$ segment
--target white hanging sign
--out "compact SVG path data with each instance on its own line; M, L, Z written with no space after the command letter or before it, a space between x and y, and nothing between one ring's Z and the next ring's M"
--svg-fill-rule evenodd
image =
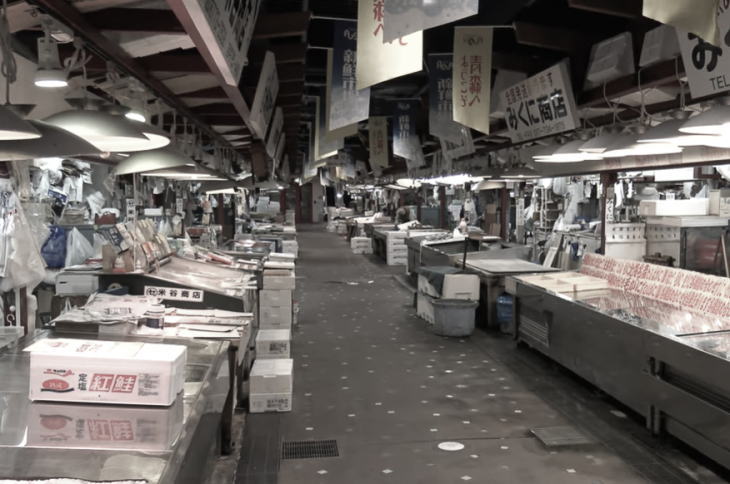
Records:
M388 142L387 117L381 116L369 118L368 126L369 132L369 145L370 165L372 169L379 167L383 168L387 167L389 163Z
M251 109L250 123L255 135L258 139L264 140L269 122L274 111L276 101L279 89L279 84L276 66L275 57L271 51L267 51L264 60Z
M358 0L357 49L356 69L357 89L364 89L378 83L422 70L423 37L420 31L391 42L384 42L384 31L385 11L384 0Z
M684 30L677 29L677 33L682 57L692 97L697 98L708 96L730 90L730 36L730 2L724 0L719 2L717 9L716 23L722 39L718 46L709 42L697 35Z
M283 111L279 106L275 110L274 117L268 134L266 146L266 151L270 158L274 158L276 153L277 144L281 136L283 129Z
M384 41L394 41L403 36L456 21L479 13L479 0L432 0L424 1L402 0L381 0L380 3L384 3L385 10L384 33Z
M579 119L566 62L561 62L501 92L502 101L506 109L506 119L511 140L515 142L521 142L576 129L579 125Z
M453 119L457 122L489 135L489 121L491 98L491 81L493 29L489 27L456 27L454 37L452 92L453 108Z
M157 297L166 300L196 302L203 302L205 292L199 289L185 288L162 287L158 286L144 286L144 296Z
M370 88L358 90L356 86L356 69L357 23L350 21L335 21L334 26L334 47L332 51L332 62L328 64L328 82L330 102L328 108L328 127L330 131L352 125L368 118L370 102Z

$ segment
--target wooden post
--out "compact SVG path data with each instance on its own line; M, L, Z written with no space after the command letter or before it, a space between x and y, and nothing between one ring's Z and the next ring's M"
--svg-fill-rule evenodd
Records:
M509 192L506 187L500 190L500 236L503 240L508 241L509 230L508 229L510 209L510 201Z
M444 186L440 186L438 190L439 196L439 214L440 228L448 229L447 209L446 198L446 190Z
M279 190L280 213L285 216L286 215L287 207L287 192L286 188L282 188L284 189Z

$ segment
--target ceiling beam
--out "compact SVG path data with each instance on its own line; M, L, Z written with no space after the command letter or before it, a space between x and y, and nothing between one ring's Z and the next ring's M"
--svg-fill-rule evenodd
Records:
M274 44L266 47L260 46L252 46L249 52L249 59L251 59L251 63L257 64L263 62L267 50L271 51L275 56L276 64L299 63L304 63L306 59L307 49L307 45L303 43L291 43L289 44Z
M210 125L230 126L234 126L240 124L244 124L240 117L236 114L218 114L214 115L206 115L202 118ZM222 134L229 134L227 132Z
M582 10L608 15L626 18L637 18L642 17L642 12L643 2L639 0L568 0L569 7Z
M192 111L200 115L208 115L229 114L235 116L239 116L234 106L229 103L213 103L192 108Z
M536 59L530 56L514 52L507 53L494 51L492 54L492 64L494 68L515 71L529 74L538 72L546 68L555 63L554 61L543 59Z
M89 23L100 30L135 32L178 33L185 33L185 31L173 12L169 10L155 9L115 8L109 8L88 13L83 15Z
M513 25L516 39L519 44L542 48L567 53L574 53L590 49L596 40L593 36L572 30L549 26L528 22L516 21Z
M214 87L208 88L177 94L181 97L194 98L218 98L220 97L227 98L226 93L221 87L218 86Z
M276 14L268 14L260 15L257 21L253 36L254 40L269 39L287 37L301 36L307 33L311 17L311 12L292 12Z
M199 55L195 49L189 49L193 52L176 54L166 53L156 54L135 59L147 72L165 72L188 73L208 73L209 69L203 58ZM89 71L106 71L108 68L106 61L99 57L92 57L85 67Z
M103 57L112 61L122 70L138 79L172 107L198 125L201 130L210 136L223 142L224 146L230 145L224 140L203 121L186 107L180 100L164 83L150 75L144 66L126 52L117 44L106 37L95 27L89 23L86 19L72 4L55 0L29 0L35 5L39 7L46 13L57 19L65 24L86 41L88 49Z

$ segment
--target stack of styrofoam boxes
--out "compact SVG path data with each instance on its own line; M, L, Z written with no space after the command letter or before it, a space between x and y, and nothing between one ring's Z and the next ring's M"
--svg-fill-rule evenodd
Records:
M351 248L354 254L373 254L372 239L365 237L353 237L351 240Z
M295 210L286 210L285 215L285 223L288 225L295 225Z
M433 299L456 299L478 301L480 296L478 276L471 274L445 274L442 289L440 293L436 289L429 281L427 277L419 274L418 281L417 308L417 316L424 320L430 324L434 324L434 318Z
M336 221L336 233L339 235L347 235L348 230L346 221L340 219Z
M292 254L298 259L298 255L299 249L298 242L295 240L282 240L282 252Z
M404 240L407 238L407 232L403 231L387 231L386 256L386 261L388 266L403 265L407 265L407 247Z

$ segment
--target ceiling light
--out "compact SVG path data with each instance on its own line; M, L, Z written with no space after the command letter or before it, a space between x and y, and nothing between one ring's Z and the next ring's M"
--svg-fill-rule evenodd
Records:
M0 140L23 140L36 139L41 137L41 133L27 121L23 119L11 110L6 104L0 107Z
M502 174L500 178L505 179L516 179L521 181L525 179L530 179L541 178L541 175L539 174L533 169L526 166L514 166L506 169Z
M421 185L421 181L412 179L410 178L401 178L396 181L396 184L403 187L408 188L419 188Z
M0 143L0 161L12 161L51 157L59 157L85 155L100 155L101 151L83 139L65 130L40 121L29 121L30 125L40 133L41 138L18 140L8 140Z
M547 163L556 163L579 162L593 160L598 160L602 159L602 155L598 153L593 153L580 150L586 144L586 140L574 140L560 146L550 154L539 154L532 157L536 162Z
M602 154L604 158L616 158L630 156L660 155L681 153L684 148L670 143L659 143L653 142L637 143L639 135L631 133L625 133L617 136L616 140Z
M727 104L730 100L727 96L721 100L722 104L717 104L704 112L687 120L678 130L683 133L698 135L730 135L730 108Z
M134 110L131 110L124 115L128 119L139 122L143 122L143 123L147 121L145 115L138 111Z
M112 152L131 152L155 149L166 146L170 141L168 137L158 129L143 123L137 123L116 115L105 112L86 109L69 110L55 114L46 119L46 122L67 130L74 134L83 138L103 151Z
M68 86L67 73L61 66L57 43L47 34L37 39L38 61L38 68L34 76L34 84L39 87L46 88L60 88Z
M212 181L217 180L222 181L226 181L226 178L221 177L219 173L201 166L189 167L184 165L173 168L150 170L142 172L142 176L155 177L160 177L182 181L197 181L195 180Z
M492 190L505 188L506 186L505 181L499 181L484 179L476 186L475 191Z
M618 131L614 129L609 128L597 136L585 142L578 150L589 153L598 154L605 152L607 148L617 141Z
M135 173L140 173L157 170L167 170L180 167L196 167L190 158L171 148L159 149L135 153L117 165L114 170L117 176Z

